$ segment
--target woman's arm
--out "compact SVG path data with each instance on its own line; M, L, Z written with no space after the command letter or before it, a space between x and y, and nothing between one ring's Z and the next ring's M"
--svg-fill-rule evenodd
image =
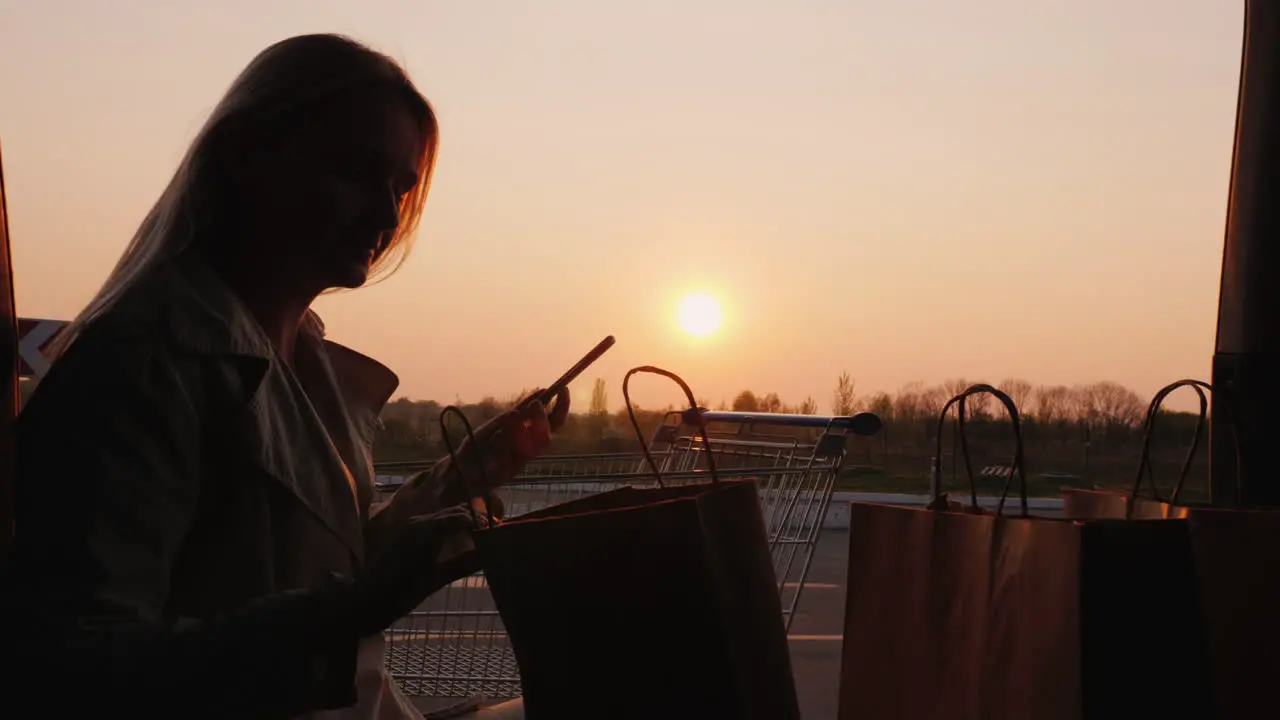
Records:
M409 478L385 501L374 502L370 507L366 535L371 548L382 544L380 539L393 535L397 529L414 516L437 511L452 504L457 504L465 500L454 497L455 502L449 503L445 501L458 493L450 491L458 485L451 480L453 476L449 459L445 458Z
M164 617L171 569L189 530L199 502L203 419L202 379L154 339L135 331L89 330L54 366L19 419L15 544L6 573L5 652L17 652L8 667L28 669L5 679L21 681L24 695L39 687L57 688L60 708L81 703L86 711L150 716L150 711L182 717L289 717L308 710L354 702L355 636L333 630L342 625L344 610L334 591L320 589L268 598L235 614L210 619L173 621Z

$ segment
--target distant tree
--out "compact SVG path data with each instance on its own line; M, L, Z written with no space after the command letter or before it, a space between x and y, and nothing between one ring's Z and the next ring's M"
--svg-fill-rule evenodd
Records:
M494 406L504 410L513 408L533 396L536 391L534 388L524 388L518 392L508 396L500 401L491 397L487 397L481 401L481 405L493 404Z
M811 397L807 397L796 409L798 414L807 415L813 415L817 413L817 402Z
M887 422L894 419L894 402L892 397L886 392L880 392L873 395L869 402L868 410L878 416L882 421Z
M923 417L920 395L924 388L921 382L916 381L904 385L893 398L893 416L900 420L909 422L918 420Z
M467 409L468 419L475 423L483 423L496 417L516 403L513 400L499 401L492 396L486 396L477 404Z
M996 397L985 392L980 392L965 398L965 413L973 419L986 420L991 419L992 413L1004 413L1004 408L996 401ZM982 380L970 383L970 387L976 384L992 384Z
M999 388L1007 394L1017 407L1021 413L1030 409L1030 405L1033 393L1033 388L1031 384L1023 379L1011 378L1001 382Z
M415 438L412 428L406 420L395 418L387 418L383 420L381 432L383 436L387 441L400 444L407 444L412 443Z
M982 419L990 416L993 399L989 394L974 394L965 399L965 413L966 419ZM945 381L941 387L946 398L945 402L961 394L969 388L978 383L962 378L956 378Z
M736 396L731 405L733 411L738 412L761 412L760 403L755 394L749 390L744 390Z
M838 379L837 384L832 396L832 413L837 416L845 416L852 415L855 409L855 382L847 371L841 373Z
M586 416L581 424L587 435L594 441L599 441L603 438L610 423L607 394L605 381L601 378L597 378L594 382L588 411ZM566 436L572 433L572 428L567 427L562 429L561 434Z
M1114 382L1102 381L1085 386L1078 391L1082 402L1088 408L1089 419L1094 425L1108 429L1132 428L1141 423L1144 413L1144 404L1140 396L1132 390Z
M1031 415L1039 422L1043 424L1056 424L1066 422L1074 418L1073 413L1073 395L1071 389L1065 386L1040 386L1033 391L1031 402Z
M946 396L948 401L962 393L973 384L964 378L953 378L943 382L941 386Z
M1088 390L1086 386L1078 385L1069 388L1067 398L1068 418L1078 423L1090 426L1097 424L1098 414L1093 395Z
M784 411L785 405L777 393L770 392L760 399L759 404L759 412L779 413Z
M996 403L996 399L992 395L985 393L977 393L966 398L966 413L969 418L980 419L987 419L991 417L994 404Z
M1047 468L1088 474L1092 482L1111 483L1114 475L1127 475L1141 435L1135 431L1142 419L1146 399L1115 382L1097 382L1075 386L1033 386L1024 380L1006 379L1000 385L1033 422L1026 437ZM972 384L968 379L958 379L930 386L913 381L895 393L877 392L863 397L856 407L874 412L885 422L877 441L879 460L868 453L866 461L890 464L899 458L902 472L918 473L934 450L936 419L943 401ZM430 460L447 454L438 426L442 403L401 397L386 403L374 450L377 461ZM614 408L610 414L603 383L593 383L590 402L586 393L554 440L553 452L560 454L626 452L637 442L625 410ZM1152 454L1159 475L1176 473L1196 419L1195 415L1168 411L1153 441ZM1004 410L989 400L986 409L980 396L969 403L970 418L989 410L989 423L974 426L968 437L979 454L1003 447L1009 439ZM810 414L816 410L812 396L788 405L777 393L757 393L747 390L718 403L718 410L728 407L745 412L777 411ZM475 427L505 408L507 395L467 402L458 397L447 403L459 406ZM664 408L635 409L646 442L667 413ZM1201 453L1192 472L1202 479L1207 472L1207 458ZM449 422L450 437L458 442L463 435L461 423ZM1097 462L1086 461L1085 438L1092 443L1089 453ZM837 393L831 393L833 411L841 409ZM836 390L854 385L851 376L844 383L838 381ZM34 383L24 381L22 390L29 392ZM699 399L700 406L709 406L709 399Z
M962 378L952 378L944 381L938 386L942 400L942 404L944 405L967 389L972 383ZM972 417L972 405L966 402L966 417ZM957 406L954 404L948 414L953 417L958 410Z
M608 400L605 380L602 378L598 378L594 381L588 413L593 416L604 416L608 415Z
M917 400L917 404L919 411L923 418L933 420L937 418L945 404L950 398L942 386L930 386L919 389Z

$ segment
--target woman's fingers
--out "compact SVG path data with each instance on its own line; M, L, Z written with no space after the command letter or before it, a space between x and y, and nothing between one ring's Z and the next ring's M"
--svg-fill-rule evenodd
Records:
M469 439L466 444L470 447L460 448L460 452L472 457L477 449L484 460L484 487L479 486L480 476L472 477L467 493L474 497L513 481L527 463L543 454L550 445L552 433L563 426L569 414L569 394L566 388L558 393L550 414L538 398L543 391L537 390L510 410L476 429L473 440ZM471 459L460 454L459 460L466 465Z
M484 496L472 498L470 506L474 513L474 528L483 530L493 524L497 524L502 518L505 512L504 503L495 491L491 491Z
M539 397L546 389L539 389L523 400L516 407L517 412L524 411L535 413L541 412L547 416L552 432L557 431L562 427L570 412L570 393L567 387L563 387L557 392L549 409L542 405Z
M564 424L568 417L570 410L570 394L568 388L564 386L556 396L555 400L548 418L550 429L553 432L558 431Z
M497 521L505 517L505 503L497 492L493 491L489 495L487 499L488 510L490 515Z
M551 428L549 418L542 404L536 400L520 409L518 416L518 431L514 436L517 461L523 463L538 457L550 443L551 435Z

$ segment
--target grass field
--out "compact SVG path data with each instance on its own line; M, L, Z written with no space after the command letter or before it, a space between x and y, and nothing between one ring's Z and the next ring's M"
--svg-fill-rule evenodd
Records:
M1036 465L1028 463L1032 469L1027 479L1027 494L1032 497L1055 497L1064 487L1130 489L1136 474L1137 458L1121 457L1093 458L1088 465L1061 461L1053 464L1040 464L1045 470L1037 471ZM925 457L899 456L871 465L859 464L856 456L850 458L837 481L837 489L844 491L886 493L925 494L929 492L929 459ZM1181 462L1178 457L1157 457L1153 465L1153 474L1162 494L1167 494L1177 478ZM1181 497L1190 501L1205 499L1204 487L1207 469L1203 460L1192 466ZM963 464L953 468L949 461L943 463L942 484L944 492L968 492L969 485ZM1000 477L985 477L980 475L975 478L978 492L985 495L998 495L1005 480ZM976 474L989 465L1008 462L975 458L973 463Z

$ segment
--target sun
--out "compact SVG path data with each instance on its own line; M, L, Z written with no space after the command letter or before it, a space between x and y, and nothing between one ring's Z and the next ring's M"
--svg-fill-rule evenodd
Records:
M677 313L677 320L679 328L687 334L697 337L705 337L711 335L719 329L722 321L722 314L719 302L713 297L706 293L694 293L683 298L679 305Z

